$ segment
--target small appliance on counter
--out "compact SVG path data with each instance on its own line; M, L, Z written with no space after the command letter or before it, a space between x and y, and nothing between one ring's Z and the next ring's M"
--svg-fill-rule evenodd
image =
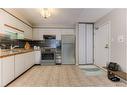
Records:
M34 46L34 50L40 50L40 46Z

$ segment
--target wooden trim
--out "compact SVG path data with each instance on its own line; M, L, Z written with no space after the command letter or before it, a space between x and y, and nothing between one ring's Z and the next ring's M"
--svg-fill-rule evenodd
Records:
M24 32L23 30L16 28L7 24L4 24L4 26L17 30L17 31Z
M2 8L0 8L2 10L15 18L22 22L26 25L32 28L33 27L22 20L11 13Z

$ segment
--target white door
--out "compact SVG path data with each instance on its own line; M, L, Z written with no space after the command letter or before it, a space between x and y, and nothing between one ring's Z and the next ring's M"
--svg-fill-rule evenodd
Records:
M86 64L93 64L93 24L86 24Z
M79 52L79 64L82 64L80 65L85 64L86 64L86 44L85 46L86 42L86 31L85 27L86 29L86 24L79 24L79 32L78 36L79 34L79 39L78 44L79 42L79 48L78 46L79 50L78 48Z
M93 64L93 24L79 24L78 40L78 44L79 58L79 63L80 65L89 64Z
M106 65L109 61L109 40L110 36L109 38L110 34L109 36L110 30L110 23L105 23L107 24L102 25L95 30L94 35L94 48L95 46L94 51L94 58L95 64L102 67L106 66Z

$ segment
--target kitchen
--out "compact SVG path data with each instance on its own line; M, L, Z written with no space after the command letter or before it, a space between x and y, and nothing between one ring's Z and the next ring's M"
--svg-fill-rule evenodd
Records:
M56 9L56 13L56 14L52 12L51 19L49 13L43 17L42 15L37 12L41 9L33 9L29 8L19 9L14 8L10 9L4 8L6 9L0 9L1 20L0 25L0 48L1 46L0 53L0 77L1 75L0 82L0 86L8 86L12 84L19 79L24 75L28 73L32 70L37 66L38 70L41 67L45 69L47 68L52 69L57 68L56 71L58 70L59 71L64 69L69 71L69 69L70 67L73 72L71 72L70 70L70 74L72 74L72 77L77 77L73 75L73 73L74 72L77 74L78 71L75 67L72 66L83 65L93 65L94 63L94 48L93 50L94 44L94 22L104 16L111 12L114 9L89 9L85 11L84 11L85 9ZM90 11L97 11L101 14L97 16L93 13L95 15L90 15L89 20L86 16L86 19L84 21L84 17L87 12L91 14ZM78 81L80 80L76 81L76 85L70 84L73 86L79 86ZM47 12L47 8L42 9ZM60 71L65 75L64 71ZM43 23L40 22L41 18L43 22ZM106 61L105 63L103 66L106 66ZM60 12L58 16L57 12ZM55 72L59 75L59 72ZM61 22L58 20L62 19ZM39 84L43 87L44 85ZM67 84L64 86L68 86L68 84ZM57 67L52 67L52 66L56 66ZM67 80L68 75L67 77L65 76ZM64 84L61 84L62 87ZM33 22L29 22L33 20ZM59 69L59 67L61 68L63 69ZM77 72L73 70L77 70ZM52 71L50 70L50 72L54 72ZM82 76L80 76L81 78L82 80ZM80 85L82 84L80 81ZM73 12L70 14L68 13ZM78 15L81 14L80 16ZM37 19L32 19L35 18ZM43 26L38 26L41 25Z
M61 36L63 35L63 39L62 37L63 40L65 35L66 38L69 35L70 38L72 35L72 42L74 42L74 29L52 29L54 30L47 29L43 30L44 32L45 33L40 35L39 31L35 28L34 29L35 32L32 33L33 30L31 26L18 18L6 10L14 11L12 10L14 9L0 9L0 15L2 15L1 22L1 46L1 56L0 61L1 59L1 65L2 71L0 73L2 76L2 80L0 77L0 84L1 86L5 86L23 73L30 69L34 64L39 65L54 65L56 64L61 65L62 61L62 57L61 59L62 54L61 51L62 53L61 45L65 44L63 43L65 42L61 41ZM73 61L74 62L69 64L75 64L74 61L74 53L72 55ZM62 56L64 56L68 55L65 53L63 54L66 54ZM75 48L73 44L73 47L71 48ZM74 52L74 49L73 50L72 52ZM36 34L33 33L37 32L36 33Z

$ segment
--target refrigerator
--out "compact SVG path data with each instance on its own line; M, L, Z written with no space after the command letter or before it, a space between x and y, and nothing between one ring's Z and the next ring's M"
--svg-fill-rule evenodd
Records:
M75 64L75 36L73 35L62 35L61 40L62 38L61 44L62 42L62 64Z

